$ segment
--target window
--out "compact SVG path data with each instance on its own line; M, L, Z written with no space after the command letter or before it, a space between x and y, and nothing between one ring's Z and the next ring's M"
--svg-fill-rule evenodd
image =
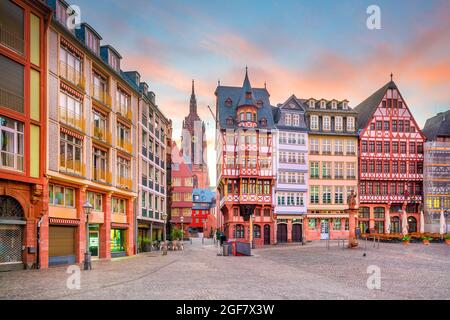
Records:
M342 204L344 203L343 188L344 187L335 187L335 204Z
M130 141L131 140L130 133L130 129L126 126L119 122L117 124L117 145L121 148L129 152L130 153L132 152L131 148L132 148ZM155 151L157 153L157 157L158 155L157 151L155 150Z
M120 61L118 57L109 50L108 55L109 60L108 62L112 68L116 70L116 71L120 70Z
M59 66L60 76L76 85L82 85L82 61L80 57L76 54L64 46L60 46L60 64Z
M333 219L333 230L341 230L342 226L341 223L341 219L337 218Z
M236 224L238 225L235 225L235 238L244 238L244 226L240 224Z
M346 173L347 179L354 179L356 178L355 174L356 170L355 167L356 167L355 163L351 162L347 163Z
M294 114L293 117L293 126L299 126L300 124L300 118L298 114Z
M392 142L392 147L393 153L398 153L399 149L398 151L399 144L398 146L398 142Z
M97 193L89 191L87 193L87 199L92 206L94 211L103 211L102 200L102 194Z
M331 162L323 162L322 165L322 178L326 179L331 178Z
M325 140L322 140L322 153L325 154L331 154L331 140L327 139L323 139Z
M370 130L373 131L375 130L375 123L370 123Z
M323 119L323 130L330 131L331 129L331 118L328 116L324 116Z
M82 105L81 100L77 97L73 96L68 93L64 91L60 91L60 106L59 110L60 120L64 123L80 130L84 130L84 125L82 117Z
M397 121L396 120L392 120L392 130L393 132L397 132Z
M310 124L311 130L317 130L319 129L318 116L316 115L312 115L310 119Z
M326 101L320 101L320 108L322 109L326 109Z
M399 120L398 123L398 132L404 132L403 124L404 124L403 120Z
M60 135L60 167L65 170L69 172L80 174L82 173L82 140L71 135L61 132Z
M390 122L388 121L384 121L384 131L389 131L390 129Z
M376 130L381 131L382 129L382 121L376 121Z
M416 152L416 146L415 142L410 142L409 149L409 153L411 154L415 154Z
M49 204L52 205L62 206L67 207L74 208L75 206L75 190L72 188L68 188L61 186L54 185L50 184L49 187Z
M400 142L400 153L402 154L406 154L406 142Z
M312 230L315 229L316 229L316 219L309 219L308 222L308 228Z
M315 109L315 101L313 100L309 100L309 107L313 109L314 107Z
M319 186L311 186L310 189L310 203L313 204L319 204Z
M98 55L99 53L99 48L100 42L98 38L90 31L85 29L86 39L85 38L86 44L94 53Z
M367 162L366 160L362 160L361 163L361 172L366 173L367 173Z
M323 186L322 195L322 200L324 204L331 204L331 187L329 186Z
M130 160L118 156L117 159L117 168L118 184L121 186L125 186L131 189L131 178L130 180L131 173L130 175L131 168L131 164Z
M291 118L291 114L286 114L285 117L285 125L290 126L292 125Z
M382 143L381 141L377 141L376 144L376 152L378 153L382 153Z
M385 141L384 144L384 153L390 153L390 143L389 141Z
M265 180L263 184L264 189L263 191L265 195L267 195L271 194L270 185L270 181Z
M126 92L119 88L117 88L116 95L116 106L117 110L121 115L130 120L131 120L131 99L130 95L126 93Z
M319 152L319 143L318 139L311 138L310 141L310 150L311 154L318 154Z
M2 29L1 31L2 35L0 38L0 43L6 47L15 51L20 54L23 54L24 50L24 13L21 8L10 1L0 1L0 21L2 21Z
M101 181L106 181L108 173L107 172L107 163L108 161L107 156L107 152L98 148L94 147L93 150L93 176L94 180Z
M337 101L332 101L332 109L337 109Z
M341 140L335 140L334 144L335 148L334 147L335 151L335 154L340 155L344 154L343 153L343 141Z
M102 113L94 109L93 112L93 116L94 136L98 139L103 141L107 141L108 132L107 127L107 120L106 116Z
M338 131L342 131L343 129L343 117L338 116L336 117L335 118L335 130Z
M310 162L310 166L311 178L319 178L319 162Z
M355 130L355 118L353 117L347 117L347 131L350 132L354 132Z
M375 151L375 142L373 141L369 141L369 151L370 153L374 153Z
M22 171L24 170L24 127L23 123L14 120L0 115L0 155L1 157L0 168L4 168L17 170Z
M365 152L363 153L367 152L367 141L362 141L361 146L362 152Z
M125 214L126 212L126 202L124 199L114 198L113 196L112 201L112 206L111 204L112 213L117 214Z

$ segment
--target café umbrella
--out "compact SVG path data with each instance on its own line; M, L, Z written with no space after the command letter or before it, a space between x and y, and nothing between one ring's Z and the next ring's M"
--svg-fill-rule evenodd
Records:
M403 235L407 235L408 233L408 226L406 210L403 210L402 221L402 233Z
M442 236L445 232L446 226L446 223L444 215L444 210L441 210L440 215L440 230L439 232Z
M424 216L423 209L420 213L420 233L424 233L425 232L424 228L425 224L424 220Z
M391 232L391 230L390 232L391 226L390 215L389 210L387 210L385 220L386 218L385 223L385 231L388 235Z

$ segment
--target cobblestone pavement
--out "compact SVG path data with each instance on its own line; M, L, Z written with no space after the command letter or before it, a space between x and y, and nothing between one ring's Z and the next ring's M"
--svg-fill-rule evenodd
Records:
M400 244L380 244L380 249L376 249L369 245L366 250L362 247L353 250L338 248L335 242L329 250L322 241L303 246L293 245L270 247L254 250L254 257L228 257L216 256L217 248L211 245L200 246L187 244L184 252L171 252L166 256L156 253L143 254L136 257L121 258L111 261L100 261L94 262L92 271L81 271L81 289L67 289L66 282L69 276L66 272L67 267L58 267L45 270L20 271L0 273L0 299L259 299L450 299L450 247L443 244L432 244L428 247L421 244L415 244L405 247ZM381 290L368 290L366 283L368 278L367 269L370 265L378 266L381 271Z

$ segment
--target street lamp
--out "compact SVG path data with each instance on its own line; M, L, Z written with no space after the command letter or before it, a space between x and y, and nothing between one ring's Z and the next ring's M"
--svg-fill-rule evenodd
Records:
M182 215L180 218L181 224L182 237L181 241L183 245L184 235L184 228L183 221L184 223L184 218Z
M166 229L167 217L167 213L165 212L163 212L161 216L164 222L163 237L163 255L167 255L167 251L166 236Z
M86 218L86 247L84 257L84 270L87 270L92 269L91 260L91 254L89 248L89 216L93 208L89 201L86 201L84 205L83 204L83 208Z

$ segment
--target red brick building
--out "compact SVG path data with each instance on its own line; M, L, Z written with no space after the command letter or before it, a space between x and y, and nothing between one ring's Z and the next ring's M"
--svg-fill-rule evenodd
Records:
M37 266L47 267L48 201L45 173L46 161L46 110L45 106L46 96L46 41L48 26L52 10L41 1L31 0L0 1L0 19L1 23L0 50L0 140L1 147L0 160L0 270Z
M359 153L360 182L359 187L359 225L363 233L369 229L380 233L386 232L395 233L402 233L402 214L406 209L409 232L414 232L419 230L420 207L422 203L423 155L424 136L420 129L397 86L392 80L378 90L355 108L358 113L358 126L360 138Z

